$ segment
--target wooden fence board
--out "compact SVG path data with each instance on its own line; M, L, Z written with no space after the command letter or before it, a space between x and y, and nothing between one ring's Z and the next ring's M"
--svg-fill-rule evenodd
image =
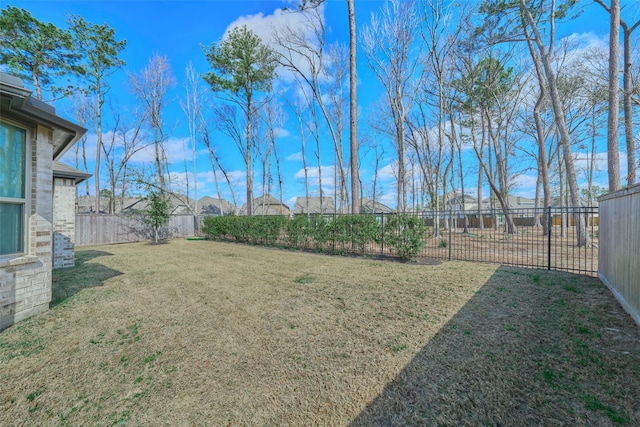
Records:
M634 319L640 325L640 185L636 185L626 189L605 195L599 199L600 207L600 225L599 276Z
M143 241L150 240L150 229L143 224L139 217L123 215L105 215L77 214L76 220L75 246L97 245ZM195 235L194 223L194 215L176 215L171 217L168 224L164 229L164 237L186 237Z

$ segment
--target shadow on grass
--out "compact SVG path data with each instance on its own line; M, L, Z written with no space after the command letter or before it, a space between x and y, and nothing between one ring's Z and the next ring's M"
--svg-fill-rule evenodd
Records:
M598 279L563 273L500 267L486 284L445 325L414 357L411 361L353 421L352 426L445 425L640 425L640 331Z
M52 279L52 298L50 306L52 308L62 303L83 289L101 286L105 281L122 273L105 266L98 263L89 262L96 258L113 255L109 252L94 250L76 250L76 256L75 267L53 270Z

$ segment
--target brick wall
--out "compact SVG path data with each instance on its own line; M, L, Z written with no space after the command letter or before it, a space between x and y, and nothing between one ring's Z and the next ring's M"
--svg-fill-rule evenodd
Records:
M55 177L53 187L53 229L54 233L53 238L53 268L62 268L71 267L75 266L74 255L75 223L75 210L76 188L74 179Z
M53 195L52 161L53 151L51 140L51 130L38 125L35 137L31 131L29 135L31 149L30 180L30 195L27 207L29 213L25 227L28 237L24 256L0 258L0 331L19 321L48 310L51 294Z

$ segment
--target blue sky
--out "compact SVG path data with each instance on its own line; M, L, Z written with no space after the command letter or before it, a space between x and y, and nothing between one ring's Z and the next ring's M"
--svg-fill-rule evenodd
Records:
M126 68L110 77L111 95L119 105L126 105L132 99L126 84L128 73L140 72L154 52L169 58L177 84L169 94L169 103L165 117L170 138L167 142L167 152L174 171L183 174L184 142L189 143L185 116L180 107L180 101L184 95L185 68L190 61L198 73L205 73L209 68L200 46L217 42L232 25L245 24L259 34L268 32L271 26L288 19L280 9L291 1L206 0L196 1L92 1L32 0L3 2L3 7L9 5L26 8L38 19L66 28L65 19L70 14L80 15L92 23L107 23L116 30L117 39L127 39L127 46L122 57L127 63ZM304 195L299 138L295 130L295 124L290 113L290 122L283 127L278 142L284 178L284 199L291 207L295 197ZM572 23L558 26L558 39L576 33L586 44L601 42L608 39L608 17L600 7L585 0L583 14ZM372 108L371 104L383 94L381 86L368 68L364 55L360 53L358 65L358 92L360 108L360 137L367 134L367 116ZM347 9L345 0L329 0L324 11L329 40L346 43L348 39ZM240 203L244 202L243 178L244 166L236 146L218 133L219 154L225 167L238 179L236 192ZM202 147L198 147L198 196L216 196L209 160ZM393 180L390 173L384 174L393 160L393 148L382 140L378 144L386 146L379 176L384 200L392 206L395 199ZM378 12L384 2L377 0L356 0L356 19L359 27L369 23L372 12ZM515 194L533 195L533 172L524 172ZM365 185L372 180L373 161L370 155L362 157L361 166L361 177ZM328 138L322 151L328 155L322 160L323 170L330 174L333 167L332 144ZM59 113L70 116L67 105L63 102L57 104ZM259 176L256 176L255 196L260 195ZM65 159L67 163L74 164L71 151ZM597 182L607 185L601 172ZM149 162L149 158L140 155L137 160ZM635 3L622 1L629 9ZM89 134L89 141L95 141L95 134ZM309 151L306 156L312 157L313 153ZM104 119L109 122L109 112ZM470 188L473 183L464 184Z

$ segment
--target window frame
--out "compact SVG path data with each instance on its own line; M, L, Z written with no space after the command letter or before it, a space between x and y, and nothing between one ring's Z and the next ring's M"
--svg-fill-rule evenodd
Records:
M22 251L4 254L0 254L0 259L13 258L27 255L30 253L29 240L29 222L31 202L32 175L31 171L32 159L31 143L33 135L33 129L24 124L3 116L0 120L0 123L6 124L20 129L24 131L25 158L24 177L24 198L0 197L0 203L5 204L22 206L22 228L21 232L22 236Z

